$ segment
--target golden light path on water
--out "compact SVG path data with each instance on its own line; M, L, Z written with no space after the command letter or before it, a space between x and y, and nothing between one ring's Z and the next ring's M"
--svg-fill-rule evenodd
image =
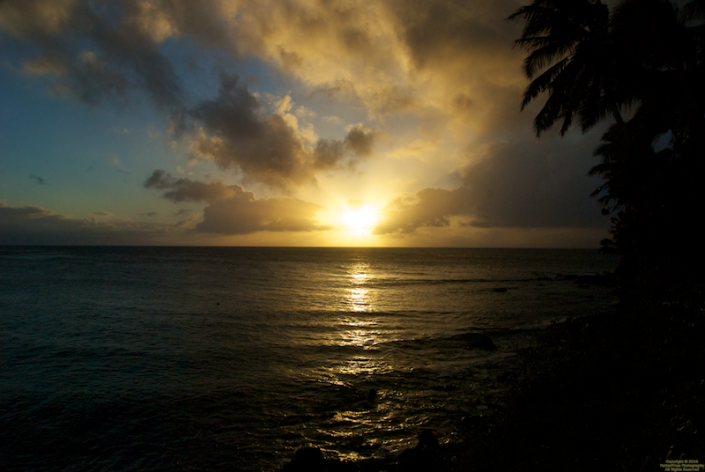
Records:
M374 301L370 295L370 290L366 287L370 274L369 264L363 263L358 263L352 269L350 276L350 286L347 290L347 294L345 306L346 310L351 314L356 313L372 313L374 308ZM346 329L343 334L342 346L357 346L366 349L374 349L378 343L377 335L380 333L374 329L378 323L377 317L361 316L357 317L353 316L347 316L341 320Z
M331 423L327 427L321 428L320 432L346 442L357 440L378 444L375 438L383 431L405 427L393 420L394 409L389 401L397 393L375 390L379 387L364 384L373 376L393 373L394 368L390 360L380 348L382 343L394 340L393 333L384 324L384 319L376 313L378 308L375 290L369 287L374 278L373 270L368 263L360 262L351 266L346 274L347 286L338 305L342 315L337 320L338 330L335 342L339 347L354 348L353 354L326 367L326 381L357 390L357 400L336 411ZM359 454L354 451L338 452L339 458L344 460L359 459ZM386 447L402 446L384 442Z

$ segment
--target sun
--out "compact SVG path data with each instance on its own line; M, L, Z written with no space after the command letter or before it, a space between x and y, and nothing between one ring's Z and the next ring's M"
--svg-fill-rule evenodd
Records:
M379 218L377 212L369 206L365 206L356 211L349 210L343 217L344 224L349 230L357 234L369 234L372 228L377 222Z

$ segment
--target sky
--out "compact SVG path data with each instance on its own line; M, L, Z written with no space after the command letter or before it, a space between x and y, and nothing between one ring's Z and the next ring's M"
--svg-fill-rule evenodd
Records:
M587 177L604 126L583 134L573 130L561 139L556 128L537 137L532 122L545 97L520 111L521 96L528 82L521 69L525 52L513 46L522 26L506 20L523 2L504 0L37 0L0 0L0 244L456 247L598 247L611 225L589 193L601 185L598 177Z

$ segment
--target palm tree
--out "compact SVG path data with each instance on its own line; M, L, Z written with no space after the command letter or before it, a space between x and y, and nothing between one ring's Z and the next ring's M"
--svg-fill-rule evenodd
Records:
M612 113L616 122L604 136L595 153L603 160L589 172L605 177L605 183L592 196L600 196L604 214L613 214L613 240L603 241L603 249L615 249L621 254L622 296L641 298L647 293L666 299L677 287L689 285L682 275L705 263L705 229L693 215L705 213L705 190L699 182L705 170L705 28L700 24L688 27L689 22L705 19L705 0L694 0L685 6L683 13L670 0L625 0L611 13L601 0L534 0L532 4L519 9L508 19L524 21L524 32L516 44L529 51L523 70L532 81L525 91L522 109L544 91L550 96L534 121L537 136L562 119L561 136L571 127L575 116L584 132ZM621 109L631 107L630 120L622 120Z
M534 124L538 136L559 120L564 120L560 132L563 136L572 125L575 115L584 132L611 113L618 123L624 122L620 112L619 86L620 64L609 34L609 8L599 0L535 0L532 4L522 7L510 16L509 20L524 22L523 34L515 43L530 52L524 62L524 72L532 81L525 91L521 105L523 109L541 93L548 92L549 96L545 105L535 118ZM538 72L549 67L537 76Z
M606 181L592 196L602 195L603 214L613 213L613 240L603 240L603 251L614 249L620 254L621 296L623 300L642 300L647 293L667 300L692 282L684 274L696 272L705 259L702 243L705 232L693 216L705 212L705 195L700 180L705 171L705 95L702 53L702 29L687 26L689 20L672 2L665 0L626 0L615 9L610 24L611 41L624 51L629 51L629 81L634 85L632 98L637 105L631 119L625 123L613 125L594 154L602 157L602 162L591 169L590 174L602 176ZM697 19L697 11L702 16L702 0L687 5L691 19Z

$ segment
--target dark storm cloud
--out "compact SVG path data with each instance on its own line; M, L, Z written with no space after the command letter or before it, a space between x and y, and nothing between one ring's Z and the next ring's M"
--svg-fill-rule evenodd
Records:
M373 230L373 234L384 234L398 232L410 234L420 227L445 227L450 226L449 216L472 215L473 209L468 200L468 188L453 190L426 188L416 193L413 198L398 197L389 204L385 210L385 217Z
M143 185L147 188L166 190L164 197L176 203L187 201L209 202L203 211L203 221L196 225L196 232L216 233L226 235L236 235L249 234L260 231L302 231L325 230L330 228L318 224L314 219L316 213L325 208L319 205L292 198L282 198L256 199L254 193L246 191L241 187L236 185L229 186L217 181L206 183L183 179L175 179L169 174L156 169Z
M101 102L108 98L124 98L132 85L146 90L158 107L168 111L181 109L183 97L182 87L171 62L159 49L160 44L169 37L188 36L205 45L227 47L227 23L215 1L156 0L148 2L140 0L108 0L97 2L86 0L4 0L0 5L0 28L12 36L26 40L38 46L38 53L23 65L27 73L50 73L56 75L55 89L69 91L83 101L92 104Z
M210 183L205 183L191 180L185 178L175 179L169 174L162 170L156 170L147 179L144 184L144 188L163 190L167 190L162 196L176 203L188 201L203 202L209 202L227 198L231 196L235 193L235 186L228 186L218 181L214 181Z
M467 218L472 226L492 228L573 227L606 227L610 223L601 215L597 203L587 197L599 184L599 180L585 176L590 166L592 139L584 138L577 143L560 143L535 141L510 144L498 144L489 149L488 156L480 162L463 170L463 186L454 190L426 188L409 197L396 198L385 210L386 217L374 230L377 235L397 232L411 233L420 227L442 227L451 225L450 217L460 216Z
M281 114L263 115L261 104L240 81L238 77L225 75L221 79L221 86L216 99L204 101L189 114L201 128L194 141L192 148L197 157L213 159L221 169L235 168L243 173L245 177L285 191L302 184L315 182L316 171L333 169L343 164L353 165L359 158L371 155L376 132L360 126L353 127L342 141L321 139L312 151Z
M469 2L465 0L437 1L420 0L405 0L388 2L405 25L404 38L409 47L416 66L420 68L428 66L434 67L443 62L465 56L471 56L479 51L489 52L506 50L516 38L512 28L508 28L504 19L523 3L511 0Z
M344 142L338 140L320 139L316 144L314 153L315 159L314 163L315 167L322 169L331 168L335 167L336 164L342 160L345 152L345 146Z
M218 96L190 106L180 79L170 59L160 49L164 40L171 37L188 36L205 45L221 48L237 55L224 14L230 7L217 1L191 2L180 0L158 0L151 2L128 0L96 2L81 0L6 0L0 4L0 32L36 46L36 55L22 64L24 73L49 76L52 90L58 93L67 93L88 104L99 104L106 101L127 102L132 92L143 91L169 120L176 135L191 134L193 151L196 156L213 159L219 167L238 171L246 180L256 181L288 192L301 185L315 182L315 172L341 167L342 163L352 164L356 158L370 155L374 134L361 128L352 129L341 145L334 141L322 141L316 152L304 143L297 129L280 114L265 114L260 103L235 76L223 76ZM346 43L354 49L365 43L365 34L348 27Z
M204 132L197 137L193 149L197 156L212 159L223 169L238 168L245 176L273 187L287 189L294 185L313 182L314 177L306 165L307 154L303 141L287 123L281 115L276 114L261 116L259 102L236 77L223 76L217 99L204 101L190 113L197 122L202 124Z
M352 167L359 159L372 155L372 147L375 141L377 134L375 130L369 130L359 125L351 128L346 136L343 140L321 139L317 142L314 152L314 159L313 168L323 170L334 169L342 164L346 164Z
M172 30L172 34L190 36L205 44L216 46L223 46L228 40L228 25L219 8L211 2L207 1L171 0L158 0L153 2L151 6L143 6L143 9L152 9L149 13L161 19ZM140 16L145 17L144 13Z
M592 154L594 134L589 137L582 137L576 142L531 141L496 145L491 151L493 156L466 170L464 179L466 188L470 189L469 200L477 207L475 226L494 227L608 227L609 221L602 216L598 204L588 196L600 185L600 180L586 176L590 167L595 163Z
M119 2L96 2L61 0L5 0L0 6L0 18L5 31L13 36L27 40L38 46L38 54L24 64L23 69L30 74L53 74L54 91L70 93L88 104L97 104L109 99L126 100L129 89L134 87L145 90L159 109L174 112L182 107L182 91L180 82L169 59L160 52L158 43L144 24L144 3L134 0L123 0Z
M160 44L169 37L187 35L204 44L215 46L226 46L227 24L213 2L173 0L159 0L148 2L137 0L108 0L100 2L81 0L5 0L0 5L0 26L12 36L29 41L39 47L36 56L24 64L23 71L33 74L55 74L54 89L71 93L86 103L96 104L111 98L125 99L131 87L146 90L158 108L172 112L179 111L183 105L183 92L181 83L170 60L159 49Z
M355 126L350 129L343 142L349 148L358 156L368 156L372 154L372 149L376 136L376 132L373 130L367 130L361 126Z
M94 218L84 219L76 219L68 216L57 214L43 208L34 206L10 207L0 201L0 244L75 245L80 244L103 245L115 245L154 244L178 233L174 226L117 220L108 222L99 221Z

